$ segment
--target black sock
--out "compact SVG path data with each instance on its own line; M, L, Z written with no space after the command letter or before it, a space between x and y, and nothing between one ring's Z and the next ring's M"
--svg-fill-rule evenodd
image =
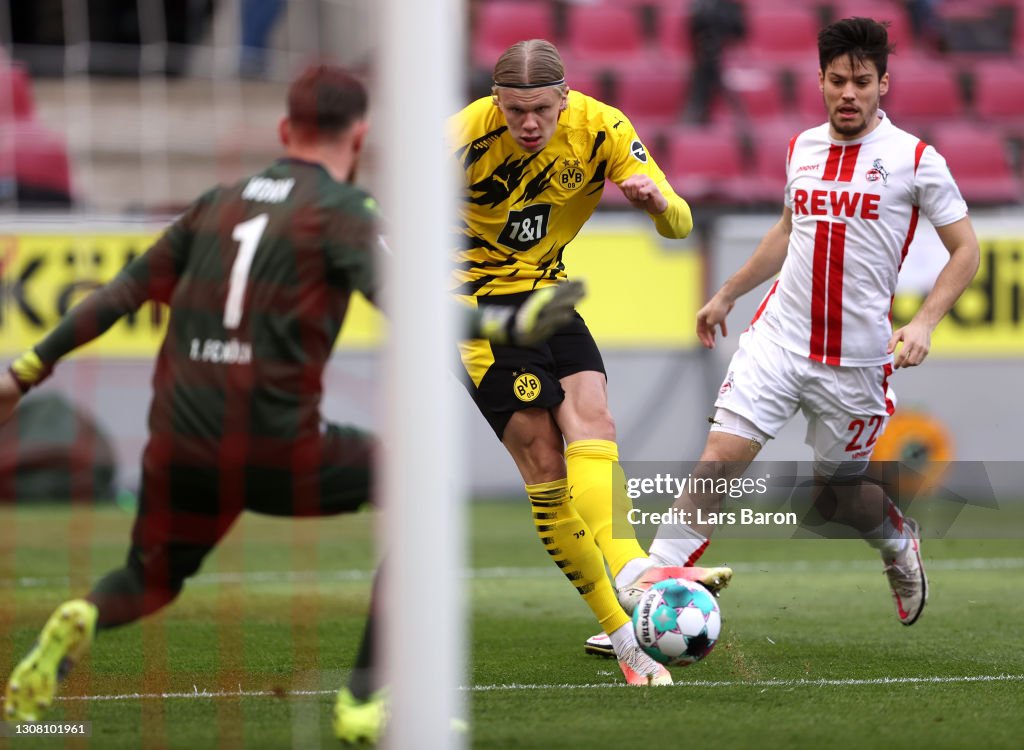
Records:
M370 611L365 624L362 638L348 686L350 691L357 700L366 701L377 688L375 649L375 629L377 625L377 609L379 605L381 571L377 570L371 594Z

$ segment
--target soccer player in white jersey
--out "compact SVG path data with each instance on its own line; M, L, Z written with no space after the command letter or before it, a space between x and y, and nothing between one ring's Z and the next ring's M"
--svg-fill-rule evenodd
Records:
M788 147L785 204L781 219L766 234L748 260L697 314L697 335L707 348L714 347L717 328L727 336L726 317L739 297L779 273L740 342L720 390L710 433L700 460L701 475L733 478L743 473L766 442L800 410L808 417L807 443L813 448L819 504L829 498L832 520L852 527L881 553L901 623L911 626L920 616L928 595L916 522L902 514L878 486L861 480L875 445L895 407L888 381L894 368L920 366L929 352L931 333L972 279L980 261L978 244L964 202L943 158L922 140L898 128L878 107L889 86L887 61L890 50L885 26L869 18L844 18L819 32L819 81L829 121L793 137ZM889 313L899 270L922 214L933 224L950 257L916 315L908 324L892 332ZM692 565L707 546L710 527L662 526L650 549L652 559L664 565ZM676 505L681 509L710 508L720 497L683 495Z

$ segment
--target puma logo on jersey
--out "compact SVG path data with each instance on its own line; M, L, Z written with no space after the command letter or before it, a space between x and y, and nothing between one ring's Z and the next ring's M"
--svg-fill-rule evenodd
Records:
M280 203L286 200L295 183L295 179L274 179L263 177L253 177L249 181L243 191L241 197L246 200L268 203Z
M814 190L809 192L803 189L796 189L793 195L793 212L798 215L849 217L859 216L859 218L870 220L878 220L881 195L848 191L826 190Z

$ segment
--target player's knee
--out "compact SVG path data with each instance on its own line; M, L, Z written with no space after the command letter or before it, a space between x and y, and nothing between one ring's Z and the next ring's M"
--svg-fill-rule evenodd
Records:
M519 451L514 457L517 463L523 471L524 476L534 477L534 481L552 481L565 475L565 467L564 456L560 448L554 448L545 441L535 440L521 445Z
M597 439L613 441L616 439L616 427L614 419L609 409L605 408L595 410L593 414L587 415L584 426L584 431L590 433L593 439Z
M824 521L837 520L843 508L849 509L859 498L863 479L862 474L855 471L855 467L838 468L834 466L829 467L834 471L830 474L825 474L819 471L823 467L816 462L812 500L814 507Z
M515 414L509 421L503 436L503 443L515 461L525 481L529 484L551 481L565 476L564 449L562 436L547 410L524 410Z
M814 461L813 470L819 484L834 484L838 486L845 486L856 485L860 483L870 463L866 460L833 460L817 454Z
M727 462L713 458L707 459L703 458L695 465L690 473L692 478L692 485L696 491L694 495L698 494L711 496L715 495L714 489L719 485L718 480L730 477Z
M505 439L505 445L527 483L533 483L551 481L565 476L565 465L562 444L560 435L556 441L543 431L539 433L519 433L514 440Z
M616 441L616 428L615 421L606 404L594 404L571 410L562 410L559 414L559 424L568 443L578 440L599 440Z

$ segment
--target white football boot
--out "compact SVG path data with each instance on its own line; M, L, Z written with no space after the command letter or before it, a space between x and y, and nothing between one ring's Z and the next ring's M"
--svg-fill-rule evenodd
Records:
M628 648L619 660L619 666L629 686L661 686L673 684L673 679L669 671L661 664L652 659L639 645L633 645Z
M721 590L726 587L731 580L733 573L732 569L727 567L716 567L708 568L692 566L650 566L632 583L618 590L617 595L619 603L628 614L632 614L644 592L657 582L678 578L700 583L714 596L718 596Z
M920 552L919 528L917 522L910 518L904 518L903 527L907 537L907 543L902 551L891 561L887 561L884 571L888 579L896 605L898 618L902 624L908 626L914 624L920 616L927 601L928 591L928 583Z
M584 649L587 654L609 658L614 657L615 653L610 638L603 632L599 632L586 640Z

